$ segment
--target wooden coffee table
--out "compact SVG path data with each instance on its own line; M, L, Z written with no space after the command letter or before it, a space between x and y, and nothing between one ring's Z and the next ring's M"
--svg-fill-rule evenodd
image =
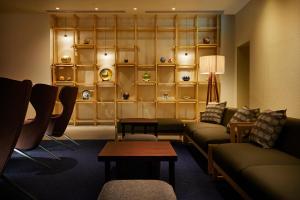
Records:
M98 155L98 161L105 161L105 181L109 181L111 179L110 174L110 161L126 161L130 162L131 160L140 161L169 161L169 182L175 189L175 162L177 159L177 155L170 142L154 142L146 141L148 142L138 141L124 141L120 142L107 142L103 149L102 149Z

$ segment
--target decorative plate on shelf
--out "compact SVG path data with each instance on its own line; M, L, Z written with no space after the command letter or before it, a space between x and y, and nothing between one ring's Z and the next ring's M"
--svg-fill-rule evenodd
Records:
M82 93L82 99L87 100L89 100L91 97L91 92L88 90L83 90Z
M100 76L103 81L107 81L111 80L112 76L112 70L108 68L105 68L101 70L99 74L100 74Z

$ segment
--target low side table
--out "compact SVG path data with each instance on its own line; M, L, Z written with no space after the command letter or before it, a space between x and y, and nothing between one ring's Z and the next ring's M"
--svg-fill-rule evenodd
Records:
M122 138L124 138L125 134L125 127L128 126L126 125L131 126L131 132L133 135L135 126L143 126L144 128L144 133L147 133L147 127L150 126L154 127L154 133L157 138L158 132L157 134L158 125L158 121L156 119L138 118L126 118L124 119L120 119L119 122L121 126L122 132Z

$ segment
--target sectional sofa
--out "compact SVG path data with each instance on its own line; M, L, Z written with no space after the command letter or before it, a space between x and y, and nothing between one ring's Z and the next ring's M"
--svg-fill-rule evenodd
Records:
M187 139L189 142L193 143L196 148L207 158L208 156L208 146L211 144L217 144L226 143L230 142L230 135L227 131L226 127L231 118L237 110L236 108L225 108L221 124L215 124L204 122L199 122L201 121L191 123L187 123L185 126L184 135Z
M229 143L216 145L211 148L213 166L216 171L220 174L241 194L244 199L282 199L286 200L293 199L300 199L300 119L288 118L274 147L272 148L263 148L253 143Z

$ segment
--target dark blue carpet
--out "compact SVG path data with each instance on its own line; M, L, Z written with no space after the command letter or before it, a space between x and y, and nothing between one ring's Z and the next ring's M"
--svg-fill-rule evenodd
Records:
M28 152L29 154L51 166L51 169L47 169L36 164L31 161L16 154L13 155L8 164L4 175L25 189L39 200L61 200L96 200L104 181L104 162L98 162L96 156L104 145L105 141L94 140L92 141L80 141L80 147L74 151L70 150L51 141L43 141L42 145L49 149L54 153L62 158L62 160L54 160L46 153L38 149ZM239 198L225 182L213 182L211 178L205 173L206 162L193 147L175 142L172 144L178 155L178 159L175 170L176 176L176 193L178 200L186 200L209 199L217 200L220 199L237 199ZM8 184L1 180L0 183L0 199L26 199L24 196ZM168 181L168 163L163 162L161 169L161 178Z

